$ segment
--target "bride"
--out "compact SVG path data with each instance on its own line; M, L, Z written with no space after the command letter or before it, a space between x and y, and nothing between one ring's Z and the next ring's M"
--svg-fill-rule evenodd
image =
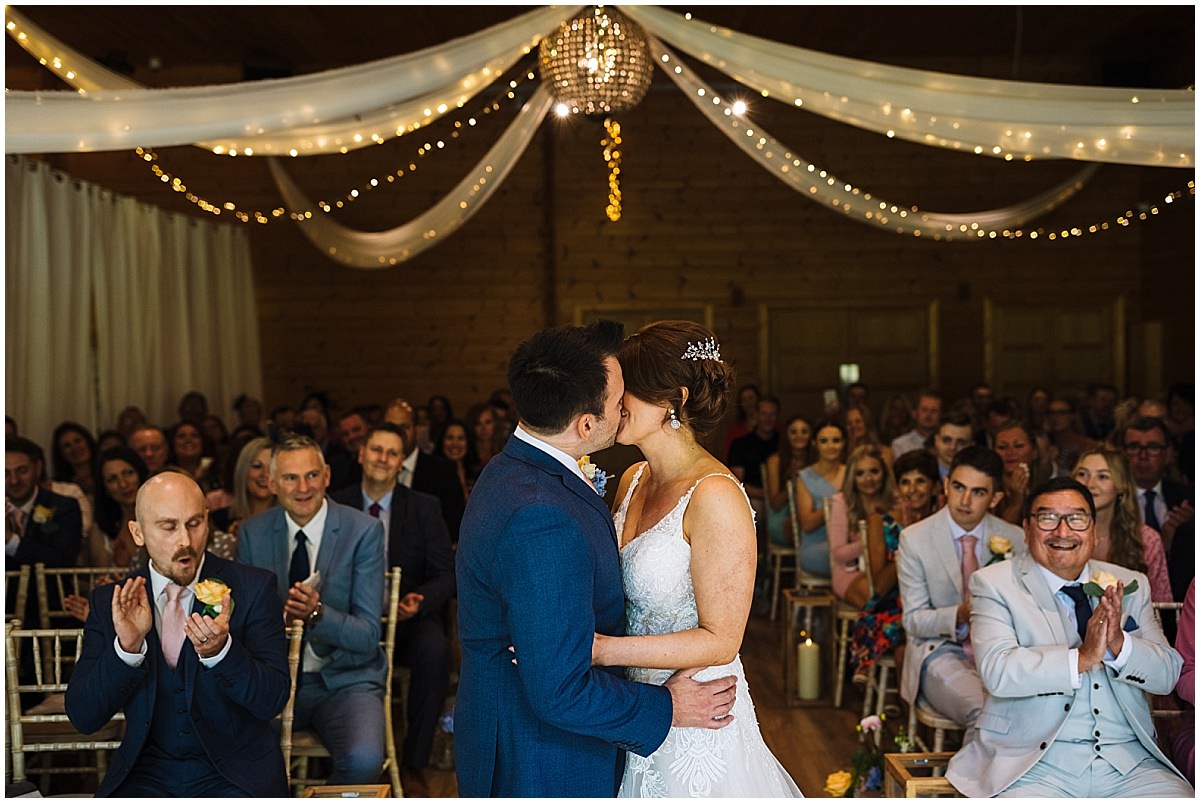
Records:
M721 426L734 380L734 371L720 359L717 341L706 328L687 321L651 323L627 339L619 356L625 383L624 410L617 442L637 445L647 460L626 471L616 495L621 501L615 515L627 604L628 636L622 637L595 636L593 663L629 667L628 678L662 685L676 669L709 666L695 677L698 681L733 674L739 679L731 726L715 730L672 728L662 746L648 758L629 754L620 791L622 797L766 797L801 796L799 789L762 740L738 652L751 606L756 560L754 516L744 490L728 469L696 442Z

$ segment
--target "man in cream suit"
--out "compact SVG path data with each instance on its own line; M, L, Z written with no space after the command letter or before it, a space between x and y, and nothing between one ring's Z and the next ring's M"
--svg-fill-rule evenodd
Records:
M902 531L897 562L905 632L909 644L901 675L900 694L912 706L921 695L934 710L965 727L964 743L972 737L972 726L983 704L983 691L972 655L969 626L970 600L965 594L964 576L977 568L1021 554L1025 550L1021 530L989 513L1002 500L1003 462L994 451L978 446L969 446L956 453L944 482L947 503L940 512Z
M976 737L951 759L946 777L967 797L1193 797L1193 790L1156 745L1148 694L1169 694L1178 679L1183 660L1164 638L1151 603L1149 583L1144 574L1090 558L1096 543L1094 501L1085 487L1068 478L1054 478L1028 497L1023 513L1028 555L978 571L971 579L973 641L987 700L977 723Z

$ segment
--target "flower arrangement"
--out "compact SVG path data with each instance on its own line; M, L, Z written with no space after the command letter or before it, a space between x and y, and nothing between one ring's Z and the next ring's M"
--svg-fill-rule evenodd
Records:
M205 604L201 615L208 616L215 616L221 613L223 597L231 592L227 585L217 579L208 579L198 582L195 588L196 599ZM233 601L231 595L230 604L230 613L232 613Z
M1004 536L996 535L988 536L987 544L992 556L986 565L990 565L999 561L1012 559L1013 553L1013 548L1011 540Z
M606 473L600 470L595 464L591 463L589 455L583 455L578 462L580 468L584 475L592 484L598 494L602 496L604 495L608 477Z
M853 797L861 792L881 790L883 777L882 755L876 747L874 737L870 735L882 729L886 717L882 715L876 716L872 715L862 719L856 727L859 735L860 745L851 756L851 771L839 770L827 776L824 792L832 797ZM907 744L907 738L902 730L896 738L897 745L901 746L902 736Z

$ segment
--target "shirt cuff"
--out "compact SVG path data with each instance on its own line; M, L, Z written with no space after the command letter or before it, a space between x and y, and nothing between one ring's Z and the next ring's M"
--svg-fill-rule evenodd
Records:
M1128 662L1131 649L1131 642L1132 640L1128 634L1124 634L1122 647L1120 653L1111 659L1109 659L1110 651L1106 650L1106 655L1104 660L1104 664L1119 673L1123 671Z
M226 656L230 649L232 642L232 637L230 634L227 638L224 646L219 653L212 657L206 658L198 656L201 664L204 668L209 669L214 667Z
M1079 652L1078 648L1069 648L1068 653L1069 671L1072 678L1072 689L1077 690L1081 688L1082 684L1082 676L1078 671L1078 656Z
M119 637L114 636L114 647L119 658L127 665L131 667L140 667L144 661L147 651L147 645L144 639L139 653L131 653L122 649L119 643Z
M21 541L21 537L14 537L6 541L5 546L5 554L9 557L15 557Z

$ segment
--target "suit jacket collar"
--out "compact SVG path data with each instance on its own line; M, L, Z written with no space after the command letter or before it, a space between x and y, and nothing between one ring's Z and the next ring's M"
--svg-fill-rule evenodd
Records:
M934 545L933 551L939 564L950 578L952 583L962 597L964 591L962 584L962 568L953 543L953 528L954 523L947 506L938 513L942 518L937 529L937 541Z
M567 467L547 453L515 437L510 437L502 452L513 459L526 464L545 473L558 477L566 490L585 500L604 515L612 529L612 519L611 512L601 497L582 476L570 471Z
M1050 587L1043 571L1030 554L1026 552L1014 558L1014 572L1019 584L1030 594L1053 632L1055 640L1062 644L1071 644L1070 633L1074 632L1073 626L1064 610L1058 603L1055 595L1058 589ZM1091 570L1090 560L1083 576L1090 576Z

